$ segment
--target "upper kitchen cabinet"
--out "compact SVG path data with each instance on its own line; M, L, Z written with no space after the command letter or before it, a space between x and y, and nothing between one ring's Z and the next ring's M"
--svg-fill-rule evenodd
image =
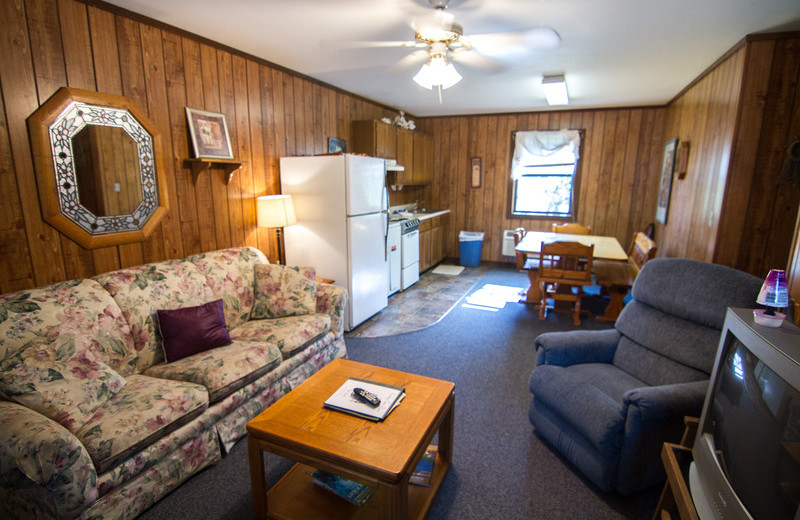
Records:
M431 184L433 177L433 167L434 161L433 144L433 140L432 136L416 132L414 136L413 171L413 176L411 184Z
M353 153L359 153L386 159L398 159L397 152L397 132L398 128L394 125L375 120L362 120L353 122Z
M391 184L406 185L421 185L431 183L433 176L433 137L380 121L372 120L353 121L353 152L389 159L396 159L398 166L403 166L405 170L391 173L397 177L390 178Z

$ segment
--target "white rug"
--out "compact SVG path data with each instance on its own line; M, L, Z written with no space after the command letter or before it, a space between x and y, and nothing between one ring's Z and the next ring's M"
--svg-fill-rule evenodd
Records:
M456 276L460 274L464 270L464 266L444 265L439 265L431 272L438 274Z

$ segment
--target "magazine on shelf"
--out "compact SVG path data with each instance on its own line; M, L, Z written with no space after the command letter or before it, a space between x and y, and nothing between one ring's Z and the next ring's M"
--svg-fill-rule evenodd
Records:
M357 506L363 505L375 491L374 487L368 486L330 473L322 470L316 470L312 475L313 482L318 485L332 492L338 496Z
M438 446L434 445L429 445L421 459L409 479L409 483L411 484L429 487L438 450Z
M402 400L405 396L404 388L377 382L354 378L349 378L339 389L324 402L325 407L358 416L373 421L382 421ZM380 404L374 407L358 399L353 393L354 388L361 388L376 395L380 400Z

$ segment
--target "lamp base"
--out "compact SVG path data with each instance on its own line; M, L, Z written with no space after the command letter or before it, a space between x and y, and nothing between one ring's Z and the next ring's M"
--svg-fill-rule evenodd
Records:
M774 315L766 314L766 310L762 309L754 309L753 314L755 323L764 326L774 328L780 327L786 316L782 313L775 311Z

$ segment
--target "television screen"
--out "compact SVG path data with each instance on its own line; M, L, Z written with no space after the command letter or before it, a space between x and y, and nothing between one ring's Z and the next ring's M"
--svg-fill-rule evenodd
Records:
M713 444L718 461L734 491L754 519L794 519L800 503L800 393L760 359L738 338L731 337L718 368L717 387L708 411L711 415Z

